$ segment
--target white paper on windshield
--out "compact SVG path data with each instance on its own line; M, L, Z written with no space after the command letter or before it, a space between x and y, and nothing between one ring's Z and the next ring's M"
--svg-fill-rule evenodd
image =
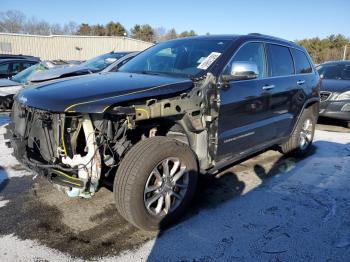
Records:
M209 56L204 59L197 67L199 69L206 70L221 54L221 53L216 52L212 52Z

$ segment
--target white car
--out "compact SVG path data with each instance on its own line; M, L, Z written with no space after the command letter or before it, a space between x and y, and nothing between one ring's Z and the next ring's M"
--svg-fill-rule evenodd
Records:
M57 65L49 61L43 61L36 64L20 72L14 76L8 79L4 78L0 79L0 111L9 110L12 106L13 101L13 97L17 92L30 83L30 77L39 72L53 68L65 66L63 65Z

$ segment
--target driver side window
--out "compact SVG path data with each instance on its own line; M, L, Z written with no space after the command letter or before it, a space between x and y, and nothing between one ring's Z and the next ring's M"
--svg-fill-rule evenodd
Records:
M257 42L253 42L251 43L243 44L243 45L233 57L230 61L226 67L224 71L224 74L230 74L233 61L234 62L253 62L257 65L258 71L258 77L256 78L261 78L265 76L266 76L266 64L264 44L262 43Z

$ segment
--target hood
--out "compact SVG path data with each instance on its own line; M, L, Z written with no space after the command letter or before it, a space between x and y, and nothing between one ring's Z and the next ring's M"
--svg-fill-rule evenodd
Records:
M92 71L86 67L82 66L65 66L63 67L55 68L43 71L33 74L33 76L29 77L29 81L34 83L37 82L41 82L55 79L73 76L89 74L93 72Z
M4 79L0 79L0 87L15 86L22 85L19 83L6 78L2 78Z
M16 96L16 100L28 106L50 111L60 112L102 113L111 105L121 102L138 99L169 95L183 92L193 87L193 82L189 79L169 76L151 75L128 73L117 72L113 73L93 74L57 80L31 86L24 89Z
M15 95L21 88L22 90L23 85L22 84L5 78L6 79L0 79L0 96L2 96Z
M340 80L326 79L322 79L321 84L321 91L326 91L340 93L350 90L350 80Z

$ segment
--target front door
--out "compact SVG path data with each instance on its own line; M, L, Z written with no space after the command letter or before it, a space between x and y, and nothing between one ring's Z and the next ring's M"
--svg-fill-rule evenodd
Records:
M235 54L224 70L223 74L228 74L231 70L231 66L233 62L255 62L259 70L257 78L249 80L230 81L226 88L220 89L220 110L218 122L218 138L217 161L231 158L244 153L270 140L274 135L274 131L269 128L271 125L270 96L269 88L264 87L264 80L267 75L265 44L260 42L250 42L244 44Z

